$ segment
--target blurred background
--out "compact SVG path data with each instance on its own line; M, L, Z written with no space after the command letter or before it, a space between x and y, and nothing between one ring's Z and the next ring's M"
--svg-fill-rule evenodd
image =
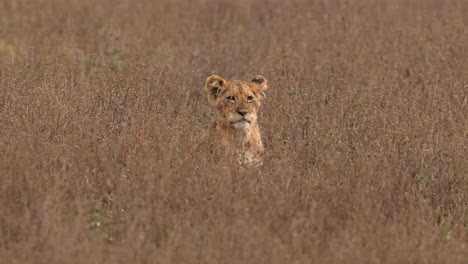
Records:
M465 263L468 258L468 159L468 2L463 0L446 1L428 0L402 1L237 0L152 1L70 0L0 1L0 262L9 263L351 263ZM195 152L215 118L202 87L209 74L247 81L261 73L269 80L269 89L258 118L267 152L262 168L246 169L233 164L228 168L209 163L206 155Z

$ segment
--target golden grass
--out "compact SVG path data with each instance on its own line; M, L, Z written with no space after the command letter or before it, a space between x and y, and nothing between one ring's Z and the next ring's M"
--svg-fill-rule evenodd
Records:
M0 2L0 263L466 263L468 247L468 110L468 5L466 1L369 1L230 1L198 0L194 1L22 0ZM250 79L260 74L268 78L270 87L259 116L267 153L262 169L221 168L200 154L193 158L192 152L204 138L214 116L202 88L207 75L218 74L229 79Z

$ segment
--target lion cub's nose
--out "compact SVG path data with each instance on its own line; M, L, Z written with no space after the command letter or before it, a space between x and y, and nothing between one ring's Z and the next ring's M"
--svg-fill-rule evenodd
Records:
M242 116L244 116L249 112L245 111L238 111L236 112Z

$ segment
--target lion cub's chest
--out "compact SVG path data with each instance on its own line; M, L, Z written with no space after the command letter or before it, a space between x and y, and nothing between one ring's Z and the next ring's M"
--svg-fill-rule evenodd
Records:
M241 164L251 166L251 165L255 166L262 165L264 149L258 128L245 128L226 131L215 126L211 134L212 143L214 144L215 151L215 155L220 156L225 159L236 159Z

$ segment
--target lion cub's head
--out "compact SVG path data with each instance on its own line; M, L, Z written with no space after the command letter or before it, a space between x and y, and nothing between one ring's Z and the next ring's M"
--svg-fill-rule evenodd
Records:
M208 76L204 87L210 102L214 105L217 110L218 116L218 121L220 121L227 125L237 129L245 129L256 125L257 121L257 113L264 95L263 91L267 90L267 81L263 76L259 75L250 82L236 80L228 81L217 75Z

